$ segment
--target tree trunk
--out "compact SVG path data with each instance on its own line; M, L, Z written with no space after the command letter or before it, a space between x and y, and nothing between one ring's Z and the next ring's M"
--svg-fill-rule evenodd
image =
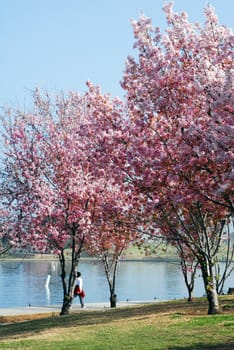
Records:
M204 260L201 265L201 269L203 277L204 285L209 305L208 310L208 314L216 314L220 312L220 310L218 296L216 285L216 281L213 263L207 259L207 260L204 264Z
M177 244L177 249L180 255L181 260L180 263L181 269L184 279L185 283L188 293L188 299L187 297L188 302L192 302L193 300L193 291L194 289L196 272L199 264L195 256L188 258L185 253L185 246L183 246L179 241Z
M73 297L72 297L69 295L64 295L63 303L62 308L60 313L61 317L62 315L66 315L69 314L69 311L72 304Z
M207 298L209 303L208 314L216 314L220 313L219 303L218 299L218 295L216 289L217 288L213 288L213 289L208 291L207 294Z
M187 297L188 302L192 302L193 300L194 281L195 279L195 271L192 275L191 273L191 279L189 283L187 272L185 272L182 270L185 282L185 284L187 288L188 294L188 299Z
M109 262L109 258L107 254L103 254L102 261L107 279L109 287L110 295L110 306L111 308L115 308L117 303L117 296L115 293L115 286L117 267L118 263L118 259L121 253L118 253L120 254L114 256L112 259L110 265ZM112 278L111 276L112 274Z
M187 288L188 290L188 299L187 297L188 302L192 302L193 300L193 288Z
M66 261L65 260L64 251L62 250L60 255L59 256L60 263L61 269L61 277L63 289L63 304L61 310L60 315L64 315L69 314L69 311L72 304L73 298L73 289L75 278L75 268L74 266L77 261L75 260L74 259L72 254L72 265L71 270L69 276L69 282L67 285L66 276L66 270L65 266Z
M117 295L115 293L111 293L110 300L110 306L111 308L115 308L116 307L117 299Z
M76 278L76 267L77 267L84 242L84 236L82 239L78 247L78 250L76 250L76 245L75 236L77 228L78 227L74 227L70 230L72 230L72 238L71 259L71 267L68 278L68 282L67 284L66 275L66 261L64 253L64 249L60 251L59 258L61 269L61 277L63 289L63 304L61 310L60 315L65 315L69 314L69 311L73 301L74 297L73 293L75 280Z
M224 267L222 274L221 271L220 264L217 260L217 262L215 266L216 274L217 288L217 292L219 295L223 294L224 283L231 274L234 269L232 263L234 256L234 244L231 233L230 226L227 222L227 232L228 236L225 256ZM234 220L233 223L234 225Z

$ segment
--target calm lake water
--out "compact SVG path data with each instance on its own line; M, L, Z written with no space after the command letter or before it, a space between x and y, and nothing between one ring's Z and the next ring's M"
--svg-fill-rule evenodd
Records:
M29 261L25 260L21 262L17 261L0 261L0 308L7 307L27 306L30 304L33 306L45 306L61 304L63 295L60 274L60 266L58 261ZM167 300L187 297L187 293L182 274L177 263L161 262L124 261L119 264L116 289L118 301L135 300L142 301L158 299L159 300ZM82 261L79 264L79 269L82 273L86 295L85 302L109 302L109 293L108 286L102 265L98 262L94 261ZM205 293L202 280L198 273L196 280L194 296L201 296ZM230 286L234 287L234 274L232 274L227 281L225 285L225 292ZM46 287L47 275L51 275L50 281L48 287Z

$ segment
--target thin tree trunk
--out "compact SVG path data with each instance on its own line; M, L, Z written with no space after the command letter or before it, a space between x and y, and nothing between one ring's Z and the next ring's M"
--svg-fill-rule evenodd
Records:
M215 264L216 272L217 288L217 292L219 295L224 293L223 292L224 284L227 279L231 274L234 269L232 265L232 263L234 255L234 246L231 235L230 228L229 224L227 222L227 232L228 236L227 243L226 252L226 256L224 264L224 270L221 276L220 268L220 264L218 261L216 265Z
M107 279L109 287L110 295L110 306L111 308L115 308L117 303L117 296L115 293L116 271L117 273L118 257L120 256L116 256L112 257L110 265L108 259L109 261L108 255L103 254L102 261Z
M65 260L64 251L62 250L59 256L59 259L61 267L61 276L63 288L63 302L61 310L60 315L64 315L69 314L70 309L74 298L74 293L73 295L75 281L76 277L76 268L78 264L83 246L84 242L84 236L79 245L78 251L76 251L76 244L75 239L76 227L73 228L72 243L72 250L71 255L72 259L71 264L71 269L69 275L68 282L67 284L66 277L66 271Z
M216 284L214 284L214 285L211 289L209 286L207 293L207 297L209 305L208 312L208 314L216 314L220 313L220 309L219 304L218 295L216 287Z
M193 300L193 288L194 287L190 288L187 286L188 294L187 302L188 300L188 302L192 302Z
M72 304L73 296L69 295L65 294L67 295L64 295L63 303L62 308L60 314L60 316L69 314L69 311Z
M198 266L198 262L197 262L191 266L189 266L189 268L191 271L189 274L186 259L181 259L181 268L183 275L185 283L188 293L188 299L187 297L188 302L192 302L193 300L193 293L195 281L196 271ZM190 280L189 278L190 275Z
M114 292L114 291L111 292L110 301L110 307L112 308L116 308L117 298L117 296Z
M220 313L219 301L218 296L216 284L216 280L214 270L213 263L207 259L205 263L204 264L204 260L201 265L201 269L203 277L203 280L207 298L209 304L208 309L208 314L215 314Z
M59 259L61 268L61 277L63 289L63 304L61 310L60 315L64 315L69 313L69 310L71 306L72 300L71 296L68 293L66 279L66 268L64 252L63 249L59 255Z

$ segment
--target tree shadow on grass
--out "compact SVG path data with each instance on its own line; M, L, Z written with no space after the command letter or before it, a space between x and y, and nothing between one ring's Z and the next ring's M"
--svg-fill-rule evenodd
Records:
M200 298L192 303L189 303L184 300L182 301L175 301L149 304L142 306L132 306L128 307L105 310L77 312L72 313L66 316L60 316L54 315L51 317L29 320L27 318L23 319L16 323L0 325L0 339L4 339L7 337L14 337L38 333L53 328L66 328L71 327L102 324L106 324L116 320L127 319L134 316L136 318L149 315L160 315L161 313L171 315L176 313L184 315L207 315L207 302L205 298ZM214 345L210 346L205 344L194 345L188 349L195 350L217 350L234 349L234 344L233 342L229 344L219 345ZM222 299L222 304L226 306L229 305L229 312L233 313L234 307L234 298L226 297ZM189 348L187 347L179 347L177 348L173 347L169 350L184 350Z
M218 345L213 344L209 345L202 343L197 344L188 346L180 347L168 347L168 350L233 350L234 348L234 342L229 342L225 344L216 344Z

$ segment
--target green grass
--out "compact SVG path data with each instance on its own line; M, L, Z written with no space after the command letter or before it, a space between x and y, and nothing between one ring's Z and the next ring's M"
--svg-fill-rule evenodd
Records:
M216 315L206 315L207 302L203 299L196 300L193 304L182 301L176 301L165 303L157 303L149 305L94 312L88 311L81 312L61 317L57 316L5 325L0 326L0 349L49 350L68 350L72 349L93 350L160 350L164 349L179 350L185 349L198 350L234 349L234 297L221 297L222 307L228 305L228 313Z

